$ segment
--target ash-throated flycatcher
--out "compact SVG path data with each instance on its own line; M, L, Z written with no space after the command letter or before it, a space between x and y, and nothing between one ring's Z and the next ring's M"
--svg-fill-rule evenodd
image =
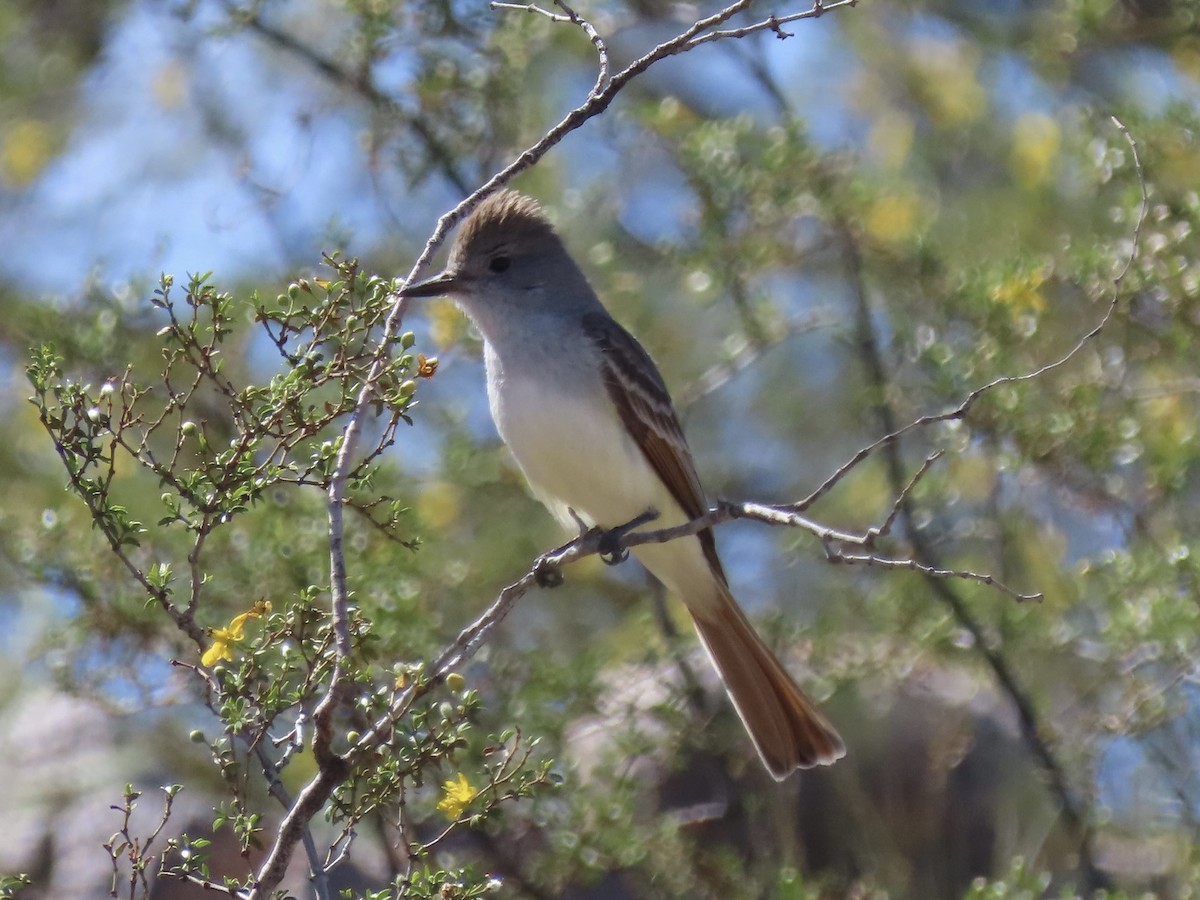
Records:
M487 198L459 229L444 273L404 289L405 297L450 296L468 314L484 337L489 407L498 429L539 499L566 525L572 524L571 510L599 527L614 529L654 509L659 515L648 528L664 528L681 524L706 512L705 496L665 385L649 354L608 314L535 201L507 190ZM710 529L691 537L633 548L634 555L684 603L765 766L779 780L797 768L832 763L845 754L839 734L798 687L751 626L729 590Z

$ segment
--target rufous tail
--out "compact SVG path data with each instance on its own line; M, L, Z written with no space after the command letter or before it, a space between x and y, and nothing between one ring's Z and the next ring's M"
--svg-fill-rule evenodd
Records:
M706 604L702 614L690 609L698 634L715 665L735 708L767 769L776 780L783 780L796 769L832 764L845 755L845 747L837 731L799 687L759 636L724 584L718 586L725 602Z

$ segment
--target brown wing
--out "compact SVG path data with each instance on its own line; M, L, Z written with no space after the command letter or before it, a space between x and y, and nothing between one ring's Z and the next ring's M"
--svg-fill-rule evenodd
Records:
M652 359L637 340L608 315L600 313L587 313L582 320L583 329L599 352L604 383L622 421L648 461L688 517L696 518L708 510L704 493L682 430L665 384ZM710 566L724 583L725 578L716 550L712 530L706 529L697 534Z

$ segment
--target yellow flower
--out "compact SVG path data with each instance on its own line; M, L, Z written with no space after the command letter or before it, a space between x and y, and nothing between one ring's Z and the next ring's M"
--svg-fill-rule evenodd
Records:
M450 820L457 820L463 813L465 809L477 795L478 791L469 783L465 775L460 772L455 779L451 779L443 784L444 797L438 804L437 808Z
M210 667L222 660L233 660L231 645L241 642L245 637L245 624L249 619L262 617L272 610L270 601L257 601L250 610L234 617L226 628L211 628L211 633L214 640L212 646L203 654L201 662L205 667Z

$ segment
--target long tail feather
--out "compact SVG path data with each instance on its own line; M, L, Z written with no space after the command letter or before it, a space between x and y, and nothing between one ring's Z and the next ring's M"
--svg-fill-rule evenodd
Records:
M724 585L719 585L725 602L706 605L702 613L691 609L695 627L721 677L730 698L766 767L776 780L783 780L796 769L832 764L845 755L845 747L837 731L802 691L761 639Z

